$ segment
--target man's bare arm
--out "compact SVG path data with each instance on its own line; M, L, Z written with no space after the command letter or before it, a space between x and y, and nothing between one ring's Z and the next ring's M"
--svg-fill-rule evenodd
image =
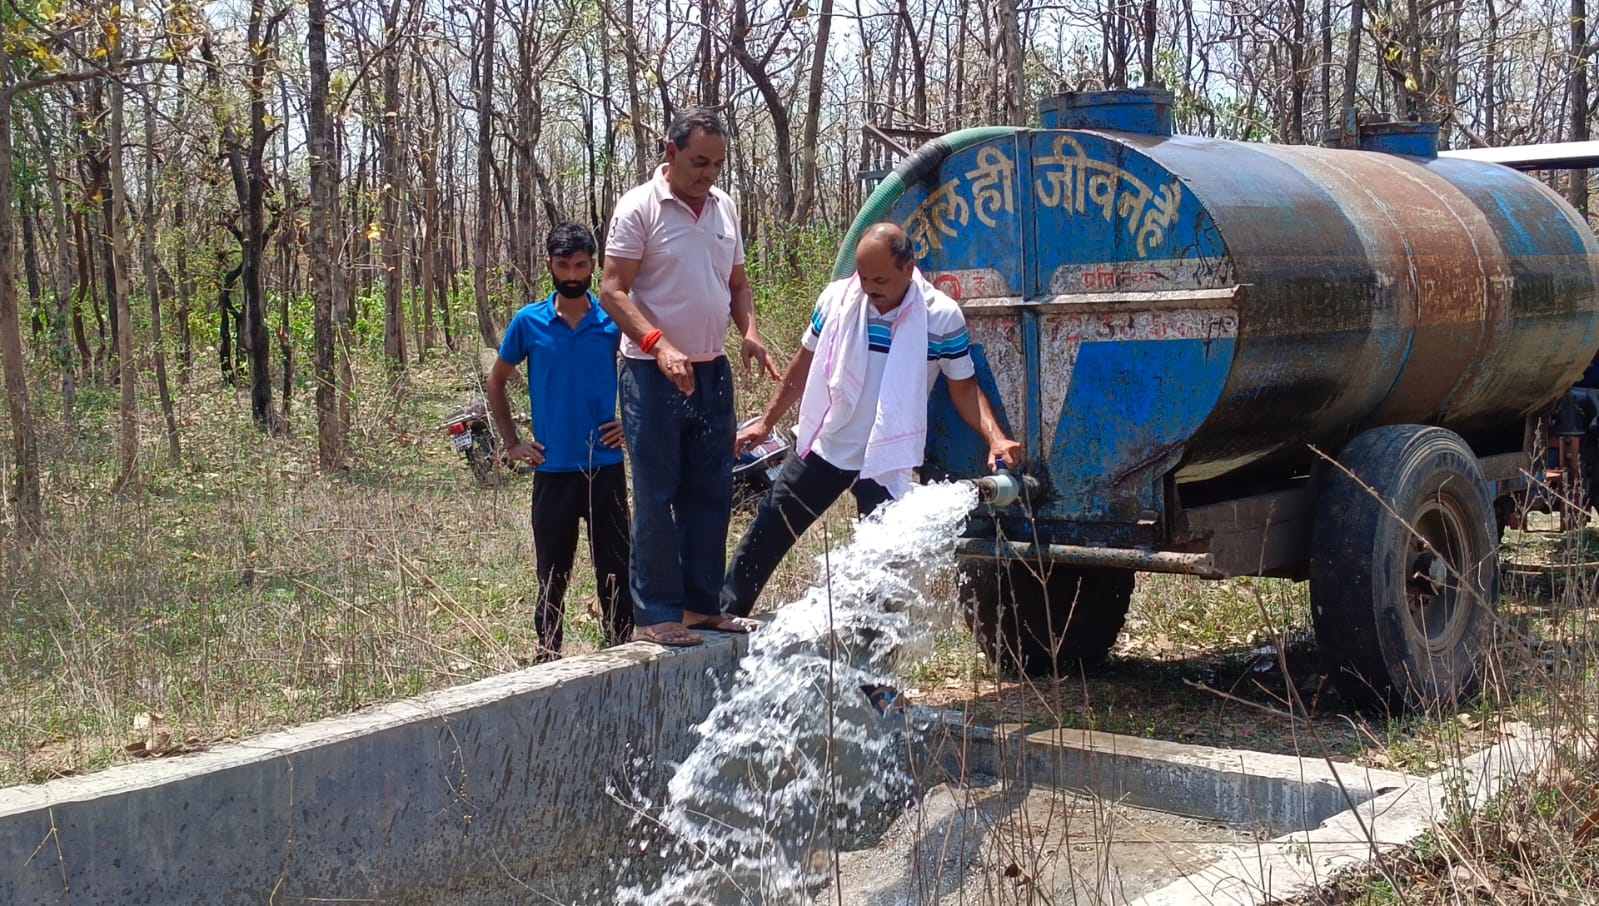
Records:
M515 373L516 367L497 356L487 381L487 395L490 414L505 446L507 457L537 466L544 462L543 446L536 441L524 443L520 440L510 409L505 389L507 382Z
M748 280L746 269L743 265L735 265L730 275L729 282L731 294L731 318L741 337L741 357L747 371L757 361L771 378L776 379L780 376L759 333L754 310L753 292Z
M659 338L649 351L655 358L662 373L685 395L692 395L695 386L692 365L687 356L675 347L664 329L650 323L629 295L640 266L640 261L607 254L601 284L600 302L603 308L625 334L641 346L645 336L658 329L662 331Z
M646 318L630 296L632 286L642 262L609 254L605 258L599 298L603 309L627 336L638 342L655 327Z
M962 420L981 435L989 447L987 466L994 468L997 459L1003 460L1008 467L1015 467L1021 462L1024 450L1019 443L1009 438L999 424L990 404L975 377L947 381L951 399Z
M736 435L734 454L739 456L750 446L759 443L767 437L786 414L801 398L814 355L812 351L802 348L790 363L772 394L762 416Z

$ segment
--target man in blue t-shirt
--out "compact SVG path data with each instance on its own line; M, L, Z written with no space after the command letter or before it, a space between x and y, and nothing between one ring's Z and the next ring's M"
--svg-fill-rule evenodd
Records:
M488 381L489 407L510 458L535 466L531 514L539 592L535 621L544 660L558 656L562 645L563 600L576 550L579 519L587 522L607 645L627 641L633 628L633 609L629 596L630 525L623 460L623 428L616 414L617 386L616 359L621 333L589 290L595 266L596 242L590 230L576 223L555 225L547 237L548 267L556 290L545 300L522 307L509 324ZM533 440L520 440L505 395L505 384L526 359Z

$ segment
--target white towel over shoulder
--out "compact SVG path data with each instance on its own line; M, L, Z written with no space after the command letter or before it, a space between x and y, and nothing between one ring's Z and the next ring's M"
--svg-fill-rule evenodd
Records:
M801 455L809 451L818 437L848 422L861 404L875 406L875 415L859 477L879 482L897 499L909 491L912 470L922 464L925 449L928 388L927 361L927 283L918 269L893 321L893 335L876 400L862 400L868 357L867 315L870 302L855 276L829 284L818 303L823 315L823 324L801 402L797 430L798 449Z

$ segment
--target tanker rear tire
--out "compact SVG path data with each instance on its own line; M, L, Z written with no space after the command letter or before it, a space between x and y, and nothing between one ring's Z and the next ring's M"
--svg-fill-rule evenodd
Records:
M1418 709L1452 704L1474 689L1490 638L1498 594L1498 530L1492 497L1472 449L1456 434L1436 427L1404 425L1374 429L1356 437L1338 456L1339 468L1329 468L1319 494L1312 538L1309 578L1315 631L1325 669L1345 697L1359 704Z
M980 650L989 661L1006 673L1038 676L1063 675L1083 666L1098 664L1108 654L1124 624L1134 584L1134 572L1118 569L1073 568L1015 560L976 559L963 563L960 578L960 596L968 623Z

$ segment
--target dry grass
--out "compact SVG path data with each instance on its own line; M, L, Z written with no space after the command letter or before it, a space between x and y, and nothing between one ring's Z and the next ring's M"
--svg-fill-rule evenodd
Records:
M1306 901L1305 906L1456 906L1460 904L1592 904L1599 889L1599 684L1598 609L1592 560L1599 537L1592 528L1555 534L1549 520L1534 520L1541 532L1507 533L1505 558L1512 580L1501 603L1501 640L1490 665L1490 676L1467 725L1478 730L1497 721L1518 720L1543 729L1557 744L1550 760L1525 782L1514 784L1479 813L1456 809L1446 821L1390 861L1385 872L1363 871L1342 879L1323 895ZM1427 722L1434 767L1446 769L1452 761L1481 747L1484 741L1462 731L1460 718Z
M185 393L180 408L186 460L176 468L165 463L158 420L145 421L143 489L113 495L109 453L115 400L102 388L84 394L78 431L70 435L46 412L48 538L28 550L8 549L0 602L0 784L84 771L130 757L186 750L283 724L293 724L517 667L537 653L531 613L536 591L527 521L529 479L512 477L497 489L480 489L434 425L474 391L472 359L460 355L415 368L407 389L365 394L353 433L357 464L343 474L323 475L316 469L314 430L303 389L291 434L264 438L249 423L247 395L209 380ZM568 651L591 649L601 633L588 608L594 584L581 567L568 597Z

